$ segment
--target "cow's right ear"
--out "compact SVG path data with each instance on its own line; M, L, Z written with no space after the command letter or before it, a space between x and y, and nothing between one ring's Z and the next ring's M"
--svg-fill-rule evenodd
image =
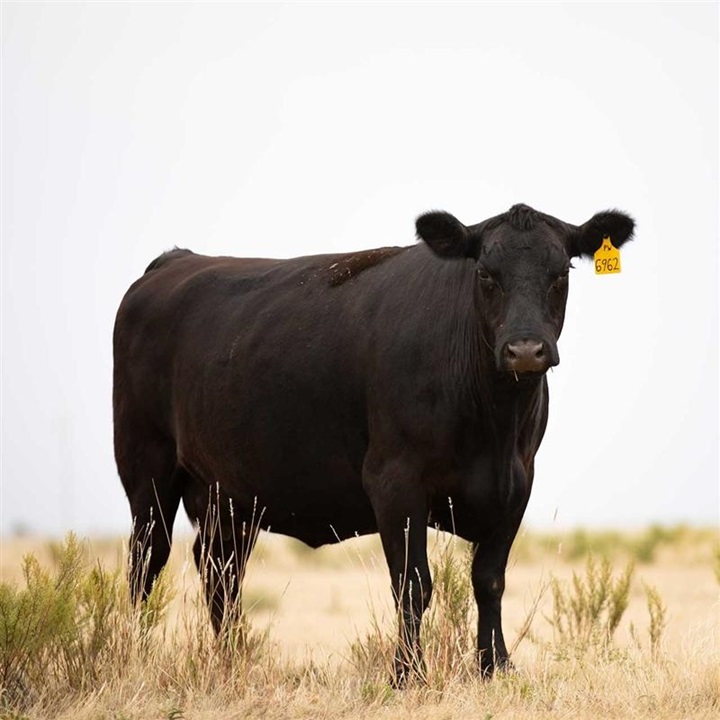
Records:
M471 238L468 228L450 213L439 211L434 211L423 214L416 219L416 231L418 238L425 242L433 251L437 255L444 258L464 258L473 256L473 250Z

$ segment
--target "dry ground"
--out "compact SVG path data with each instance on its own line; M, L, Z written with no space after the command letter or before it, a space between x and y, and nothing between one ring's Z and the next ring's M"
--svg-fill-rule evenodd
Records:
M131 720L142 718L355 718L373 720L383 718L595 718L599 717L720 718L720 593L714 532L705 532L659 546L651 562L637 564L628 609L617 632L618 654L613 658L560 658L541 643L552 643L552 593L541 591L551 576L565 580L584 571L583 559L567 560L566 539L526 535L510 562L504 604L504 627L508 646L514 642L537 597L542 596L528 636L521 641L514 654L519 673L489 682L451 679L437 687L415 687L400 693L358 671L352 660L351 644L371 632L378 623L390 631L394 623L387 571L377 538L363 538L315 551L282 537L263 535L251 560L245 584L245 605L255 631L268 627L270 640L241 690L225 686L200 688L173 681L160 666L128 665L115 682L72 696L52 710L37 703L25 717ZM168 628L187 627L183 619L190 609L198 614L198 578L191 559L190 538L176 539L171 560L176 595L168 612ZM31 551L49 563L51 553L47 540L3 539L0 566L2 581L20 580L21 554ZM650 622L644 583L656 587L668 611L659 653L651 657L648 627ZM124 561L124 540L92 540L91 553L109 567ZM612 562L617 573L626 565L626 553L618 550ZM448 541L431 532L430 545Z

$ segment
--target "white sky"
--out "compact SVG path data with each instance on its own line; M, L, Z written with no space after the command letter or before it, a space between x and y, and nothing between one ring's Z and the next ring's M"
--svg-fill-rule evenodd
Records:
M113 462L111 415L111 328L121 295L154 256L176 244L209 254L288 256L413 242L414 217L429 209L445 209L472 224L522 201L575 224L608 207L624 208L637 218L637 239L624 252L621 276L595 277L590 263L575 262L559 366L551 376L551 421L536 463L536 483L526 519L533 526L639 526L652 521L718 523L718 4L442 4L288 5L129 3L5 3L2 13L2 534L21 526L41 532L125 532L131 517Z

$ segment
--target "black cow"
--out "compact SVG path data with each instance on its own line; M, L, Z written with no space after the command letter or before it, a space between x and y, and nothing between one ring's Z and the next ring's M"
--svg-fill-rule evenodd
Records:
M228 618L227 607L236 607L245 564L259 527L295 537L313 547L379 531L401 617L396 672L401 683L420 661L419 626L433 589L426 551L427 526L438 526L475 544L472 581L479 612L478 649L481 671L487 674L509 662L500 622L506 560L531 492L535 457L546 427L548 407L547 369L559 363L557 341L563 325L571 257L593 255L607 234L618 248L631 238L635 222L620 211L601 212L580 227L518 204L505 213L468 227L445 212L429 212L416 220L419 245L282 260L208 257L177 249L159 256L130 288L119 307L114 334L114 436L117 467L133 513L131 588L135 598L145 596L168 557L173 523L180 500L199 529L194 553L198 566L207 555L206 589L214 627L219 631ZM209 522L215 502L220 516Z

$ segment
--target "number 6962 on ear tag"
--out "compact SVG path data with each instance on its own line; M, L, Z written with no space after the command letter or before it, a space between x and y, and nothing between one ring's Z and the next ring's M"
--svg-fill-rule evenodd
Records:
M594 256L595 274L612 274L621 272L620 251L614 247L609 236L605 236L599 249L595 252Z

